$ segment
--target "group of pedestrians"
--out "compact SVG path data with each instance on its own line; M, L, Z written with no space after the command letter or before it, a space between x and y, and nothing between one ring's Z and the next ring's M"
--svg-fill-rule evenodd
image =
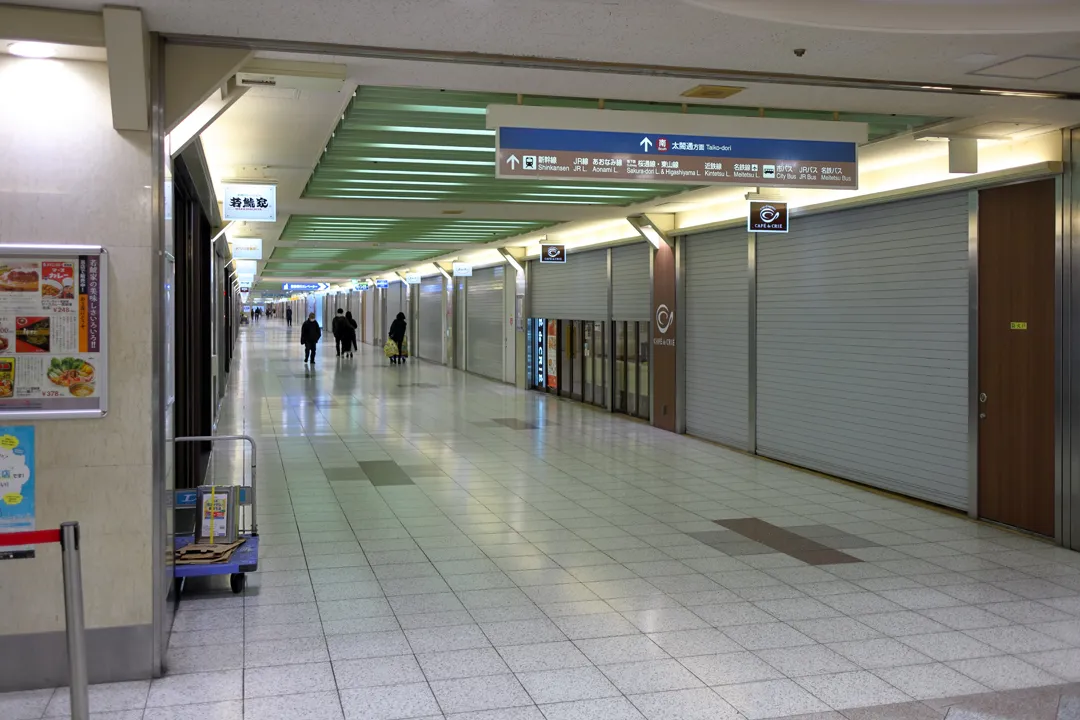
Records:
M337 357L352 358L358 348L357 337L358 324L351 313L338 308L330 329L334 338ZM392 364L404 363L406 358L405 341L407 325L404 313L399 312L389 329L388 338L392 345L388 355ZM300 342L305 348L304 363L314 364L318 345L322 336L322 329L316 319L315 313L309 313L308 317L301 327ZM286 320L289 327L292 322L292 309L286 309Z

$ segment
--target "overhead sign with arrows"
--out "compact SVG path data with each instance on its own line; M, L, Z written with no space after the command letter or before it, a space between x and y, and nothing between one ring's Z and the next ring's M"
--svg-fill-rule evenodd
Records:
M290 292L317 292L329 290L330 286L328 283L320 282L315 283L283 283L283 291Z
M858 187L857 143L837 141L738 137L714 137L691 135L516 127L498 127L497 177L509 179L555 179L661 183L696 185L724 184L754 186L854 189Z

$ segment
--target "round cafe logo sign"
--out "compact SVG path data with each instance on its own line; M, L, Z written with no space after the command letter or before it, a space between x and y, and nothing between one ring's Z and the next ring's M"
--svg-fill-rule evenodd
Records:
M670 328L674 318L674 312L670 310L666 304L662 304L658 306L656 313L656 320L657 328L660 334L666 334Z
M773 205L763 205L759 211L759 217L762 222L767 223L772 223L776 221L780 218L780 212Z
M558 257L560 253L560 248L557 246L549 246L547 250L548 256L552 258Z

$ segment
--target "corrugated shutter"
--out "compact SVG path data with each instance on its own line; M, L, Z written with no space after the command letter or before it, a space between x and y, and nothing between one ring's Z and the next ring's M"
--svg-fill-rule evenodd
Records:
M476 269L468 280L467 318L468 326L467 369L471 372L501 381L503 377L503 361L504 347L503 336L504 266Z
M454 308L455 318L454 333L455 355L455 367L459 369L466 369L466 355L465 351L466 345L467 326L465 284L466 278L454 278Z
M604 320L607 316L607 250L569 254L566 264L543 264L532 260L530 272L532 316L553 319Z
M424 277L419 288L419 355L423 359L439 363L443 363L442 340L443 331L442 312L442 300L443 280L442 276Z
M966 194L960 193L795 219L790 235L761 236L758 243L758 368L757 445L760 454L886 489L956 507L968 506L968 204Z
M374 341L374 310L376 303L376 293L373 289L363 292L364 315L363 332L363 341L371 345Z
M398 313L404 312L406 316L407 321L411 322L405 301L406 291L405 283L400 282L394 282L385 290L386 304L386 311L384 328L387 332L390 325L396 317Z
M650 297L650 245L645 242L612 248L612 314L614 320L637 321L649 321L651 316Z
M732 229L691 236L685 240L684 255L686 294L686 307L682 315L685 324L686 420L688 433L743 449L748 449L749 398L748 237L745 229Z

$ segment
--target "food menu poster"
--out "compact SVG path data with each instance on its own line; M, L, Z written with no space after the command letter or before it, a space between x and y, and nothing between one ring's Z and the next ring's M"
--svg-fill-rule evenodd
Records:
M85 255L11 258L3 256L0 247L0 415L33 411L99 411L103 409L104 355L103 315L103 259L101 255Z
M0 534L33 531L36 523L35 500L35 473L34 426L0 426ZM35 556L34 546L0 547L0 560L10 559L31 558Z

